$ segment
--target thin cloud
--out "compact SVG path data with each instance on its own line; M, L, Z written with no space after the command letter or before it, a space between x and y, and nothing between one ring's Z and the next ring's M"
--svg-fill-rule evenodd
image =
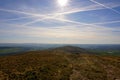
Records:
M74 39L73 42L75 42L75 40L80 40L81 38L84 42L84 40L89 40L87 41L91 40L95 40L97 41L99 39L103 40L103 39L107 40L111 39L110 40L115 38L116 39L120 39L119 37L114 35L110 29L106 30L105 31L102 27L100 31L100 29L101 28L97 29L92 28L92 31L88 29L86 31L86 27L85 29L83 29L84 27L83 25L83 28L79 28L79 29L76 27L69 26L65 27L67 26L62 26L61 28L57 29L53 28L55 29L51 28L53 29L49 28L45 28L47 27L41 28L42 27L31 29L31 28L27 26L25 28L27 29L25 29L19 25L12 25L10 26L14 28L11 30L4 30L0 31L1 34L5 34L7 35L11 34L10 35L14 34L24 36L30 37L34 37L39 38L44 37L49 38L47 37L53 38L57 38L55 39L59 38L63 39L63 37L66 41L66 38L71 39L69 40ZM13 27L19 27L17 30ZM22 32L19 30L20 28L22 31ZM71 29L73 30L69 30L69 28ZM106 33L107 30L107 35ZM36 41L35 39L34 41Z

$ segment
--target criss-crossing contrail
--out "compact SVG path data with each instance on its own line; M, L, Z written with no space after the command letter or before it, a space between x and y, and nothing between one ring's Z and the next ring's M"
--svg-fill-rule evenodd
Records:
M67 11L53 14L48 14L45 18L44 16L44 20L47 19L51 18L51 19L55 19L57 17L54 16L65 15L79 12L88 11L94 10L105 9L105 8L99 6L101 5L94 5L90 6L92 5L85 7L84 8L74 9L70 11ZM29 25L33 23L41 21L39 18L38 20L37 20L30 22L26 23L26 26L28 24ZM58 20L63 21L61 20L66 21L68 21L74 23L76 22L74 21L67 20L63 19L65 20L61 19L63 20L57 18L57 21ZM92 24L88 24L77 22L75 23L79 24L78 23L86 25L90 25ZM120 6L118 5L112 5L111 8L114 7ZM109 22L108 21L108 23L109 23ZM54 17L55 17L55 18L54 18Z
M3 11L8 12L21 14L30 15L31 17L35 16L36 17L43 17L34 21L29 22L23 25L27 25L32 24L37 22L42 21L43 18L46 19L55 19L56 17L54 16L65 15L70 14L78 12L89 11L94 10L105 9L101 7L102 8L96 8L96 6L97 5L93 5L93 6L86 7L82 9L76 9L69 11L59 13L44 15L38 14L25 12L21 11L14 10L2 9L0 7L0 11ZM11 20L17 20L25 18L28 18L26 17L20 17L22 18L8 19L8 21ZM74 22L75 24L75 21L70 21L69 19L69 22ZM57 17L57 19L61 21L61 19L58 19ZM88 7L92 7L91 9ZM93 8L94 6L95 6L95 8ZM65 21L67 20L62 20ZM115 7L114 5L113 7ZM78 23L77 21L76 23ZM6 19L6 21L7 21L7 20ZM87 25L88 25L88 24L87 23Z
M37 22L42 21L45 19L43 18L41 19L37 19L33 21L23 24L23 26L26 26Z
M79 12L88 11L94 10L105 9L102 7L99 6L101 5L91 5L86 7L70 10L71 11L67 11L54 14L48 14L49 16L54 15L65 15ZM37 16L41 17L39 16L44 17L47 15L36 14L34 13L25 12L16 10L12 10L4 9L0 8L0 11L3 11L13 13L23 14L32 16L36 16L39 17ZM120 6L118 5L114 5L112 4L110 8ZM14 20L14 19L10 19L13 20ZM108 3L107 5L109 5ZM15 20L16 20L17 19L15 19Z
M79 12L90 11L103 9L107 9L105 7L101 7L101 5L95 4L97 5L92 5L81 8L74 9L72 10L59 13L57 14L62 15L62 14L65 15ZM112 6L109 8L112 8L120 6L120 5L116 5L110 4L112 5L109 4L105 4L108 5Z
M29 22L25 24L22 25L28 25L41 21L45 19L52 19L61 21L73 23L77 24L86 25L96 25L94 24L90 24L78 22L74 21L61 18L57 18L56 16L69 14L73 13L86 11L93 10L98 10L96 9L98 8L89 9L90 8L86 9L85 8L83 9L78 9L64 12L51 14L44 15L32 13L25 12L21 11L13 10L1 9L0 7L0 11L10 12L13 13L17 13L21 14L30 15L31 17L35 16L33 17L38 17L38 19L34 21ZM93 0L89 0L104 7L112 10L118 13L119 13L119 12L115 10L110 7L108 7L104 5ZM16 18L17 19L10 19L12 20L16 20L18 19ZM97 9L102 9L104 8L99 8ZM18 18L19 19L22 19L22 17L20 18ZM111 23L111 22L107 22L107 23ZM99 24L101 23L97 23L95 24ZM115 21L112 22L113 24ZM39 18L40 16L40 20ZM24 18L25 17L23 17L23 18ZM42 17L42 18L41 19L41 17Z
M115 12L116 13L120 14L120 12L112 8L105 5L94 0L89 0L92 2L102 6L106 8Z

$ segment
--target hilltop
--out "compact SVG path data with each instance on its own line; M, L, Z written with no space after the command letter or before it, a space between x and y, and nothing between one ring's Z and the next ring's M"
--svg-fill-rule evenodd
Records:
M84 49L79 47L71 46L62 46L64 47L59 47L52 49L49 50L52 51L57 52L60 53L58 52L69 53L79 54L82 53L87 53L87 50Z
M84 49L78 47L68 46L63 46L65 47L60 47L52 49L45 50L39 51L33 51L27 52L20 54L5 56L0 56L0 80L119 80L120 78L120 56L103 56L91 54Z

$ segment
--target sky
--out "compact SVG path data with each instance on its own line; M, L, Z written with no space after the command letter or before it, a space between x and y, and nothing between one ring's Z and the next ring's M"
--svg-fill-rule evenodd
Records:
M0 3L0 43L40 43L59 44L120 44L120 0L1 0Z

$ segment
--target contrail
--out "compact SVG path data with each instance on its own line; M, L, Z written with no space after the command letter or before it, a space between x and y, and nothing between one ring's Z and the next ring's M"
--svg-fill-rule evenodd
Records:
M35 20L27 23L23 24L23 26L26 26L37 22L42 21L46 19L56 19L53 17L57 15L52 16L54 15L52 14L50 15L44 15L46 16L40 19Z
M37 19L33 21L23 24L23 26L26 26L37 22L45 20L43 19L45 18L41 19Z
M15 21L13 20L19 20L27 18L36 17L34 16L28 16L26 17L22 17L10 19L0 20L0 22L13 21L11 20Z
M115 12L116 13L120 14L120 12L114 9L112 9L112 8L105 5L94 0L89 0L92 2L102 6L106 8Z
M28 15L39 17L45 17L45 15L38 14L25 12L21 11L14 10L2 9L0 7L0 11L3 11L12 13L16 13Z
M110 22L106 22L96 23L91 23L96 25L97 24L107 24L112 23L116 23L120 22L120 21L108 21Z

